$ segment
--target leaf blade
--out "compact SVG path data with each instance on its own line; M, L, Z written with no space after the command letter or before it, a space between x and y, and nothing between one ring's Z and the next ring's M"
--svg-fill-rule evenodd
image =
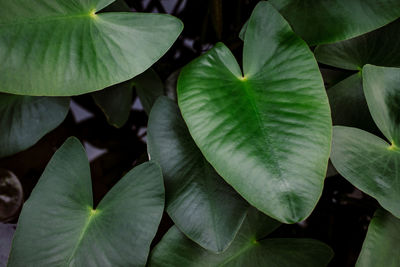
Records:
M35 97L25 96L20 96L4 94L0 94L0 128L2 129L0 132L0 158L14 154L27 149L39 141L42 137L62 123L67 115L69 108L70 98L64 98Z
M246 32L244 54L244 64L245 76L241 75L239 66L228 48L219 43L214 48L185 67L182 71L178 81L178 102L184 119L194 140L206 158L223 178L251 204L272 217L284 222L291 223L299 221L308 216L321 194L330 149L331 125L329 106L322 80L316 62L306 44L294 34L278 12L265 2L260 2L253 13ZM256 42L258 37L264 46L277 47L277 53L269 52L256 58L257 50L252 52L252 48L264 49ZM258 18L263 22L265 12L273 25L263 27L264 23L257 24ZM301 180L292 178L299 175L300 171L303 177L309 177ZM279 46L292 48L288 54ZM268 29L275 27L271 34ZM296 176L292 169L296 169Z
M205 159L191 137L181 116L177 105L166 97L160 97L155 104L149 118L148 131L148 152L153 160L158 161L163 170L166 192L166 210L179 229L195 242L206 249L216 252L224 251L234 239L247 213L248 205L215 171Z
M2 68L0 73L1 91L15 94L59 96L82 94L102 89L130 79L146 70L168 50L181 32L183 26L179 20L168 15L156 14L144 14L123 12L117 13L111 12L96 14L97 8L102 8L114 1L99 1L93 0L81 2L55 1L43 0L34 2L21 0L11 5L5 1L0 2L2 6L1 10L8 10L1 13L0 30L0 58L6 68ZM32 8L30 15L26 14L28 8ZM18 4L23 4L24 8L20 9ZM6 15L7 11L15 16ZM25 69L21 74L20 69Z
M92 191L91 187L89 163L82 145L76 138L69 138L55 154L46 168L40 180L23 208L15 235L9 261L9 266L19 266L29 264L44 266L64 266L68 264L72 266L125 265L127 264L145 265L150 243L155 234L162 215L164 200L164 193L160 168L153 162L143 164L130 171L106 196L100 203L97 209L93 209ZM143 208L151 210L151 214L141 212Z

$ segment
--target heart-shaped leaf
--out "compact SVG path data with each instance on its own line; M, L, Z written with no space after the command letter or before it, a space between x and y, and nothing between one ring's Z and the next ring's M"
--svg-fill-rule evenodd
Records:
M367 235L365 240L359 257L357 261L356 267L373 267L380 266L393 267L400 266L400 256L399 252L400 234L400 220L384 210L379 209L376 212L369 226Z
M218 44L210 51L183 68L178 83L178 99L182 114L193 138L205 157L222 177L230 184L251 204L272 217L287 223L297 222L307 217L315 206L321 194L329 156L331 139L331 122L329 104L317 64L306 43L294 34L282 16L268 2L260 2L253 12L245 36L243 57L244 77L234 57L226 46Z
M0 93L0 157L8 156L29 148L42 138L46 134L55 128L64 121L69 109L69 98L32 97L28 96L20 96Z
M334 126L333 143L331 158L333 164L340 174L361 190L377 199L380 204L396 216L400 218L400 178L398 174L400 171L400 149L398 145L400 142L400 69L394 68L379 67L367 65L363 69L363 84L365 96L373 119L381 131L387 139L387 142L381 138L359 129L339 126Z
M162 14L144 14L128 12L111 12L96 14L115 0L34 0L0 0L0 60L2 64L0 68L0 91L17 94L58 96L65 95L76 95L99 90L130 79L146 70L164 54L170 47L182 30L182 23L177 19L171 16Z
M400 19L391 24L359 37L333 44L323 45L317 47L315 53L317 60L322 63L340 68L352 70L359 70L366 64L370 64L382 66L400 66L400 40L398 37L400 34Z
M190 267L199 266L244 266L248 267L255 266L287 267L304 266L317 267L326 266L331 259L333 254L330 248L321 242L309 239L269 238L265 239L265 237L279 226L279 223L252 209L249 213L234 241L226 251L220 254L215 254L211 252L207 251L191 241L174 226L168 231L160 242L153 250L150 259L150 266L158 266L162 267L175 266L185 266Z
M125 175L107 194L95 209L93 209L92 190L89 165L84 149L76 138L69 138L55 154L51 160L22 210L13 242L8 266L132 266L144 266L148 255L150 244L155 235L163 212L164 202L164 190L160 166L153 162L148 162L136 167Z
M177 105L171 100L166 97L160 97L156 102L149 117L148 134L148 150L152 160L158 161L163 171L166 191L166 205L168 213L176 225L191 239L206 249L218 252L225 250L233 240L241 225L246 215L248 204L220 177L206 160L192 139L181 116Z

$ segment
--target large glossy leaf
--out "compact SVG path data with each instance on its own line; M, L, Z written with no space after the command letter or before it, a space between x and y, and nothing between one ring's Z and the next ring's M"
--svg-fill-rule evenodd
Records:
M331 138L331 122L329 105L320 72L313 56L305 42L295 35L281 15L268 2L260 2L251 16L245 37L243 57L244 77L237 62L227 47L219 43L210 51L183 68L178 83L178 101L184 118L191 134L205 157L222 177L230 184L250 203L270 216L283 222L292 223L302 220L310 214L321 194L329 155Z
M352 39L333 44L323 45L317 47L315 53L317 60L322 63L340 68L352 70L359 70L366 64L370 64L382 66L400 66L400 40L398 37L400 34L400 19L391 24L369 33Z
M218 252L225 250L233 240L246 215L248 205L215 171L205 159L192 139L182 118L177 105L171 100L166 97L160 97L154 106L150 115L148 129L148 150L152 160L159 162L163 171L166 191L166 205L168 213L176 225L191 239L206 249Z
M140 266L145 266L150 244L157 230L162 215L164 203L164 191L160 166L153 162L145 163L128 172L106 195L95 209L93 208L92 191L89 164L82 146L76 138L69 138L55 154L46 168L43 174L23 208L13 242L8 266Z
M0 68L0 91L18 94L56 96L81 94L105 88L132 78L147 69L165 53L176 39L182 29L182 25L179 20L168 15L158 14L144 14L128 12L115 13L111 12L96 14L114 0L34 0L16 0L12 1L0 0L0 60L2 64Z
M33 145L38 141L46 134L58 126L65 118L69 109L69 98L32 97L28 96L20 96L0 93L0 157L8 156L26 149Z
M369 226L367 235L363 245L362 250L356 265L358 267L375 267L377 266L394 267L400 266L400 256L399 252L400 236L400 220L384 210L377 210Z
M333 164L340 174L361 190L377 199L380 204L396 216L400 218L400 175L400 150L398 146L400 137L399 130L400 83L400 69L392 68L379 67L368 65L363 68L363 83L365 96L372 116L375 122L387 139L386 141L381 138L359 129L339 126L334 126L333 143L331 158Z
M295 32L299 35L311 45L326 43L330 43L347 39L357 36L376 29L383 26L400 17L400 1L396 0L322 0L315 1L302 0L270 0L271 4L275 6L288 21Z
M152 252L150 259L150 266L158 266L162 267L173 266L185 266L190 267L199 266L207 266L211 267L216 266L244 266L249 267L254 266L289 267L302 266L319 267L326 266L332 257L332 252L330 248L319 241L308 239L273 238L267 239L264 238L280 224L259 213L253 209L249 213L240 231L231 246L224 252L220 254L214 254L202 248L188 239L175 227L171 228Z
M363 90L361 73L356 73L343 80L327 90L327 94L329 99L331 109L333 125L338 125L354 127L373 132L379 132L370 114L364 94Z
M119 128L123 126L127 121L130 113L133 100L133 84L132 80L130 80L107 88L103 90L92 93L92 96L95 102L103 112L109 124L115 127Z

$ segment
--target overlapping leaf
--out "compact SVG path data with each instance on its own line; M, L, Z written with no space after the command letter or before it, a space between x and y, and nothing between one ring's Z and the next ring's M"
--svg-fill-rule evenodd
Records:
M376 198L383 207L393 213L395 216L400 217L400 149L398 145L400 141L400 69L395 68L379 67L368 65L363 68L363 83L365 96L373 119L387 140L382 139L365 131L354 128L339 126L334 126L333 143L331 159L338 172L358 188L368 194Z
M252 209L249 213L238 234L231 246L224 252L220 254L214 254L202 248L185 237L175 226L170 229L152 252L150 259L150 266L160 266L164 267L173 266L185 266L190 267L199 266L208 266L212 267L217 266L245 266L249 267L254 266L288 267L303 266L317 267L326 266L334 254L329 247L319 241L308 239L272 238L264 238L270 233L278 227L279 223Z
M295 32L299 35L311 45L326 43L330 43L347 39L357 36L376 29L383 26L400 17L400 2L396 0L322 0L318 1L298 0L270 0L271 4L275 6L288 21Z
M318 46L315 51L315 54L318 61L322 63L340 68L352 70L359 70L366 64L370 64L382 66L400 66L400 40L398 37L400 34L400 20L398 20L384 27L356 38L344 41L338 43Z
M331 138L331 122L329 106L322 79L315 60L306 43L294 34L282 16L268 2L260 2L251 16L245 37L243 57L244 76L229 49L222 44L218 44L210 51L183 68L178 83L178 99L182 114L193 138L206 158L223 178L230 184L249 202L263 212L283 222L292 223L302 220L310 214L321 194L329 155Z
M318 1L298 0L270 0L269 2L283 15L290 24L296 34L303 38L309 45L338 42L361 35L379 28L391 22L400 17L400 3L396 0L354 0L350 1L346 0L322 0ZM239 36L243 39L247 24L242 29Z
M103 90L92 93L92 96L95 102L103 112L109 124L115 127L119 128L123 126L128 120L131 109L133 98L133 82L130 80L119 84L111 86Z
M95 13L115 1L111 0L34 0L0 0L0 59L2 63L0 69L0 91L17 94L54 96L75 95L99 90L130 79L146 70L168 50L183 28L179 20L168 15L158 14L144 14L128 12L109 12L99 14Z
M42 138L46 134L58 126L65 118L69 109L69 98L32 97L28 96L21 96L5 94L0 94L0 157L8 156L29 148Z
M152 107L158 97L164 95L164 86L159 76L153 69L150 69L145 72L137 76L133 79L133 83L136 89L136 92L139 98L146 113L149 114Z
M333 125L338 125L354 127L373 132L379 132L370 114L364 94L362 84L362 78L361 73L357 73L350 76L328 89L327 93L329 100L331 109Z
M166 97L160 97L154 106L150 115L148 129L148 150L152 160L159 162L163 171L166 190L166 205L168 213L177 226L182 231L191 239L206 249L218 252L225 250L231 243L239 229L246 215L248 205L215 171L205 159L191 137L181 116L177 105L171 100Z
M76 138L70 138L64 144L54 155L22 210L13 242L8 266L144 266L146 262L150 244L157 230L163 212L164 202L164 191L161 170L157 164L153 162L145 163L128 172L107 194L95 209L93 208L92 191L89 164L82 146Z
M400 220L384 210L378 210L375 214L369 226L367 235L363 245L362 250L357 262L356 267L374 267L378 266L395 267L400 265L399 242L400 244Z

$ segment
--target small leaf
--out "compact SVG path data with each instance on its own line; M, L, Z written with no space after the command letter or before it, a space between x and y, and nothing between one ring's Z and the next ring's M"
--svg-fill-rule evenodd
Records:
M270 216L283 222L290 223L301 221L309 215L315 206L321 194L329 156L331 139L331 121L329 105L322 79L316 62L306 43L294 34L285 20L269 3L262 1L257 5L250 19L245 38L243 55L244 77L237 62L227 47L220 43L211 50L183 68L178 83L178 102L184 119L193 138L205 157L222 177L251 204Z
M269 238L265 239L265 237L279 226L277 222L258 212L252 209L249 213L238 234L234 241L226 251L220 254L214 254L202 248L188 239L174 226L168 231L160 242L153 250L150 259L150 266L160 266L164 267L171 266L185 266L190 267L199 266L239 266L254 267L263 266L277 267L288 266L292 267L299 266L304 266L317 267L326 266L331 259L333 254L330 248L321 242L309 239Z
M0 157L8 156L24 150L32 146L37 142L45 135L54 129L64 121L69 109L69 98L32 97L28 96L21 96L5 94L0 94Z
M163 212L164 202L164 192L161 171L158 165L152 161L138 166L126 174L107 194L95 209L93 208L92 189L88 159L82 146L76 138L69 138L55 154L51 160L22 210L13 242L8 266L127 266L144 266L148 255L150 244L155 235Z
M169 75L165 82L165 95L171 99L175 102L177 102L177 84L181 69L178 69Z
M400 66L400 40L398 37L400 34L400 20L398 20L386 26L361 36L348 40L332 44L318 46L315 50L315 55L318 61L322 63L340 68L352 70L359 70L366 64L370 64L382 66Z
M357 261L356 267L374 267L378 266L395 267L400 265L399 242L400 244L400 220L384 210L379 209L376 212L369 226L367 235L365 240L359 257Z
M150 69L140 75L136 76L133 80L133 82L136 88L136 92L146 113L150 115L150 111L154 103L158 97L164 95L164 86L159 76L153 69Z
M95 102L103 112L105 115L109 124L117 128L122 127L128 120L131 109L133 98L133 84L132 79L128 81L124 82L93 93L91 94Z
M327 92L330 104L332 117L333 125L338 125L354 127L374 132L379 132L370 114L363 90L361 73L356 73L343 80L327 90Z
M79 1L61 0L57 1L51 0L0 0L0 60L2 64L0 68L0 91L8 93L31 95L61 96L82 94L99 90L130 79L146 70L163 55L172 45L184 27L178 19L168 15L160 14L146 14L130 12L113 12L97 13L105 7L114 2L114 0L93 0Z
M371 31L383 26L400 17L400 1L396 0L354 0L350 1L346 0L313 1L305 0L270 0L271 4L285 17L292 27L294 31L306 41L310 45L335 42L351 38Z
M248 204L220 177L206 160L192 139L175 103L166 97L160 97L156 102L150 115L148 129L148 150L152 160L159 162L163 170L166 193L166 205L168 213L176 225L191 239L206 249L218 252L225 250L231 243L239 229L246 215Z

